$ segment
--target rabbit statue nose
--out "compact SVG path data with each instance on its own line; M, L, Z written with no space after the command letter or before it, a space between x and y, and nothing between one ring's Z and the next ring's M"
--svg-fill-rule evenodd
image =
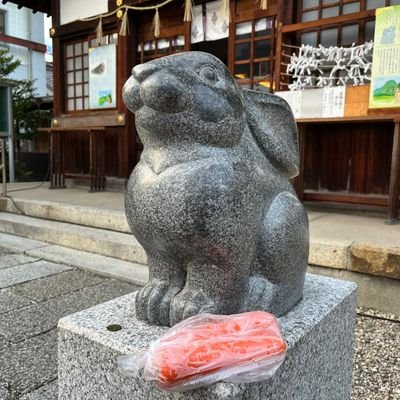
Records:
M132 71L132 74L134 78L135 78L141 83L158 70L159 70L159 67L151 63L148 63L144 64L140 64L134 67Z
M170 113L175 113L180 112L187 108L190 101L187 88L182 81L173 75L167 70L161 70L147 77L140 85L140 93L141 101L147 106L161 112ZM142 73L146 75L147 71Z

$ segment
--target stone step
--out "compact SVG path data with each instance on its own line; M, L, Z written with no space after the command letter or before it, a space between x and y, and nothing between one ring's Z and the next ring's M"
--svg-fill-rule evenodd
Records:
M358 235L355 226L344 223L343 216L340 222L344 224L342 228L351 231L346 235L339 235L335 233L340 227L333 229L334 235L325 233L328 228L318 214L312 213L309 215L310 221L310 250L309 265L359 272L395 279L400 279L400 247L389 243L385 245L380 242L368 241ZM100 206L101 202L97 201L97 207L91 207L52 201L34 200L18 198L18 194L13 200L9 198L0 198L0 210L11 213L49 220L128 234L130 231L123 209L117 210L121 205L120 201L115 209L107 209ZM384 226L376 226L376 222L370 226L371 218L366 222L361 219L360 230L385 229L385 238L396 238L395 233ZM76 248L72 245L56 242L60 245ZM123 252L119 258L126 259ZM361 217L353 216L357 221ZM322 224L322 228L318 224L318 219ZM113 257L115 253L106 253ZM335 224L330 219L330 225Z
M74 249L102 255L141 264L146 264L147 260L144 250L137 241L132 234L72 224L70 223L45 220L22 215L0 212L0 232L6 233L57 245Z
M0 200L0 211L44 219L86 226L126 233L129 233L130 231L125 215L123 211L98 208L55 202L33 200L29 200L16 197L12 198L14 199L1 197Z
M53 202L23 199L15 197L12 201L10 198L0 198L0 211L31 217L89 227L125 233L130 233L130 229L123 211L75 205L57 202ZM351 241L342 240L328 241L323 239L311 237L309 263L315 265L332 268L346 269L349 250L352 244ZM57 242L60 245L76 248L75 246Z
M309 265L355 271L389 278L400 279L400 270L398 266L400 261L400 247L386 246L376 243L365 243L359 240L328 239L320 232L315 232L311 215L311 232ZM9 198L0 198L0 211L18 214L22 212L26 216L90 227L129 234L130 230L123 211L95 207L81 206L66 203L31 200L15 197L13 201ZM75 248L75 246L57 242L59 244ZM123 252L119 258L126 259ZM105 254L114 257L114 252Z

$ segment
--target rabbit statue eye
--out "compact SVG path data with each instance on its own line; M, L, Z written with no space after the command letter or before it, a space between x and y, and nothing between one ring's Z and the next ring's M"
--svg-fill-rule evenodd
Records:
M217 81L218 80L217 73L214 68L213 68L209 66L205 66L204 68L203 66L199 72L199 76L205 81L212 84L215 84Z

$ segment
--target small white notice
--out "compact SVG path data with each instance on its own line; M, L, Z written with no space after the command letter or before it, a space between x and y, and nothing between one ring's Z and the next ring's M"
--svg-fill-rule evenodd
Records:
M295 118L300 118L301 116L302 92L300 91L278 91L280 92L275 92L276 95L282 98L287 101L287 102L291 108Z
M345 94L346 86L340 86L338 87L329 87L323 88L322 101L322 118L330 118L343 117L345 112Z

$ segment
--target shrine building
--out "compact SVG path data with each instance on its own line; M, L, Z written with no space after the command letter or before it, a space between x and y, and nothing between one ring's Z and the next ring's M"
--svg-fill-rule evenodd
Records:
M67 178L88 180L92 190L102 190L119 183L122 187L140 157L142 146L135 132L134 117L125 107L121 93L124 82L129 78L133 66L166 55L192 50L209 52L223 61L242 87L269 92L286 92L294 88L305 93L297 117L301 158L301 172L294 184L300 198L305 201L341 204L351 208L379 207L387 210L390 220L398 217L400 158L400 107L369 108L370 69L373 64L373 44L364 45L374 40L376 8L400 5L400 0L257 0L184 1L106 0L87 1L75 0L8 0L21 6L46 13L52 17L51 36L53 40L54 80L54 114L51 127L40 134L48 135L51 147L51 184L56 187L63 186ZM309 71L311 63L322 53L303 50L307 44L307 49L337 49L326 53L327 65L318 61L319 68L335 65L337 69L328 73ZM326 91L319 97L318 90L342 86L338 115L333 113ZM322 101L328 102L321 114L315 111ZM334 57L344 51L341 65ZM305 65L301 72L296 63L301 61ZM352 54L340 49L355 48Z

